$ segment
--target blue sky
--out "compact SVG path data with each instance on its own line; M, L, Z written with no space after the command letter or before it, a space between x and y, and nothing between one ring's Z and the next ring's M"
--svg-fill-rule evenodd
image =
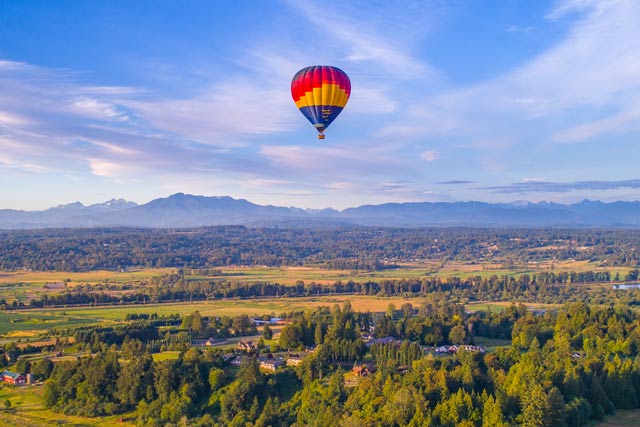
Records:
M413 201L480 201L507 202L516 200L572 202L586 198L606 200L640 200L640 39L637 35L640 5L636 0L494 1L484 0L366 1L59 1L1 1L0 7L0 208L37 209L74 201L90 204L120 197L140 203L177 192L245 198L257 203L314 208L341 208L369 203ZM351 76L353 94L346 108L321 141L290 99L290 79L298 69L315 64L339 66Z

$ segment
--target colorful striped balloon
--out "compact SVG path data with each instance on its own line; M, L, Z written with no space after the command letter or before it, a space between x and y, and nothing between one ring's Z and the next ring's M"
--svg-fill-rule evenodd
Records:
M324 131L342 111L348 101L351 91L351 84L347 75L341 69L331 66L310 66L299 71L294 75L291 85L291 91L294 102L301 112L319 132L318 139L324 139Z

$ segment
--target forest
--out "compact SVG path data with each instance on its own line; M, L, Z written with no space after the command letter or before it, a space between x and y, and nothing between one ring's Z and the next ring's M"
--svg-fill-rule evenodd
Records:
M393 267L395 262L411 260L454 260L476 262L498 260L506 265L517 265L532 261L576 259L606 262L610 266L639 266L640 256L636 250L640 243L640 230L560 229L502 229L434 228L413 229L368 227L352 228L288 229L250 228L239 226L221 226L189 229L100 228L92 229L0 230L0 269L18 269L72 271L83 271L97 269L120 269L132 267L169 267L206 268L234 265L254 265L277 266L316 265L334 269L372 270Z
M467 313L460 304L426 303L417 308L408 304L398 309L390 307L385 314L357 313L346 305L287 313L290 322L283 329L275 349L259 346L253 353L233 355L241 359L240 366L232 366L223 350L192 348L184 343L178 360L154 361L150 354L151 343L158 338L158 319L137 319L136 334L125 334L122 340L92 333L76 336L92 348L93 356L44 366L42 362L26 368L45 381L44 405L58 412L93 417L134 411L137 425L146 426L459 426L477 427L500 426L583 426L618 410L640 408L640 318L634 310L620 306L601 307L580 303L567 304L562 310L540 314L529 312L521 305L513 305L504 311ZM428 350L437 344L472 344L480 338L509 338L512 344L486 353L464 351L442 356ZM286 350L306 354L299 365L265 373L258 362L269 352ZM182 319L182 328L195 336L206 336L219 327L217 320L193 314ZM364 361L372 368L371 374L346 383L347 372ZM385 337L396 338L386 344L364 345L364 340Z

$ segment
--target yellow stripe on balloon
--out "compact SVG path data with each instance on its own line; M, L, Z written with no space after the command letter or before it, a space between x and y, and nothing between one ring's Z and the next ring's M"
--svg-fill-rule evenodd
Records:
M296 101L296 106L299 108L318 105L324 105L342 107L346 105L348 98L348 93L338 85L334 84L324 84L320 87L314 88L313 91L308 91Z

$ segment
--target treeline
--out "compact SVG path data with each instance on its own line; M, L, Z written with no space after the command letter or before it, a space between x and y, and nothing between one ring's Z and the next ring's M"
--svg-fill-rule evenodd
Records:
M430 228L412 229L368 227L354 228L291 229L246 228L239 225L188 229L148 229L126 228L20 230L0 230L0 269L21 269L71 271L136 267L181 267L209 269L229 265L316 265L331 268L358 270L374 270L384 268L397 262L415 259L473 261L482 259L486 262L498 260L509 267L522 266L529 262L574 259L606 262L607 266L639 266L640 254L634 249L640 246L640 230L504 229Z
M274 374L263 373L255 356L245 357L239 370L231 369L215 350L188 349L177 360L154 362L140 341L128 339L119 346L103 346L95 355L73 362L56 363L45 386L44 398L45 406L65 413L95 416L135 411L138 425L151 426L346 426L507 427L519 425L549 427L579 427L619 410L640 408L640 317L635 311L618 306L602 307L579 304L568 305L556 313L537 315L515 305L500 313L465 313L459 305L426 304L420 307L390 307L386 314L376 319L369 313L355 313L349 305L291 314L292 323L282 330L285 347L317 344L316 349L295 368L285 368ZM345 385L344 362L330 357L329 347L342 341L355 342L371 327L371 321L401 337L400 343L374 344L371 349L378 370L350 385ZM423 354L412 334L429 334L430 327L448 331L446 340L471 342L480 334L511 335L513 346L485 354L460 351L454 356L438 357Z
M561 303L577 301L587 301L595 303L604 303L608 301L623 301L628 304L640 304L639 294L634 290L615 290L611 288L587 289L580 284L596 282L606 282L611 280L610 272L596 272L590 271L571 273L542 272L535 274L526 274L516 277L509 275L494 275L486 277L413 278L396 280L339 281L329 284L307 283L300 281L293 285L263 282L243 282L220 280L194 280L180 272L153 278L151 285L140 288L137 292L120 295L81 289L76 289L56 294L48 293L37 299L31 299L28 304L16 301L9 304L0 299L0 309L33 308L43 308L48 306L138 304L180 301L192 301L229 298L298 297L340 294L354 294L378 296L415 296L440 295L465 300L520 301L546 303ZM620 280L638 280L638 270L633 269Z

